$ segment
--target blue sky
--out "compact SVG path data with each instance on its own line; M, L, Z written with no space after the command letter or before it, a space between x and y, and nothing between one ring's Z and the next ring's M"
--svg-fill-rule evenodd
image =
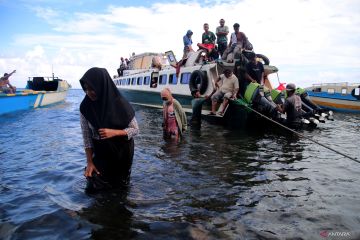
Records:
M78 80L88 68L95 66L107 68L111 75L116 74L120 56L128 57L132 52L164 52L172 49L179 59L182 54L182 37L189 28L194 31L193 40L195 49L197 42L201 42L202 24L207 21L210 25L210 29L214 32L220 18L224 18L231 30L234 22L240 22L240 30L244 31L254 46L254 50L269 57L271 64L279 67L280 82L293 82L301 86L308 86L313 83L330 82L360 82L360 1L356 0L337 1L333 0L274 0L270 1L260 0L224 1L216 0L194 1L167 1L163 0L145 1L136 0L130 1L90 0L86 1L24 0L20 1L0 0L0 18L2 34L0 41L0 73L9 72L16 68L17 72L11 79L14 85L24 87L28 76L42 75L51 76L52 67L56 75L69 80L74 87L79 87ZM271 79L275 86L278 80L274 76Z

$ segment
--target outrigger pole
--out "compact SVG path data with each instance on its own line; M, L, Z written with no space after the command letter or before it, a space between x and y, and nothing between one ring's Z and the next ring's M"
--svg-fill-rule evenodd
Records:
M270 118L264 115L248 106L244 104L245 107L259 115L264 118L270 121L291 132L301 137L309 140L317 144L334 152L339 154L356 162L360 163L360 160L357 159L349 156L334 149L327 146L312 139L298 132L297 132L290 128L278 122L277 122Z

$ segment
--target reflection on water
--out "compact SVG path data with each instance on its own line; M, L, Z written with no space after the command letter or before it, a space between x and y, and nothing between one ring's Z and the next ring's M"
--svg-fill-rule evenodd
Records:
M360 223L358 215L360 211L359 165L305 139L299 139L292 135L268 130L264 132L251 129L236 131L204 123L201 129L190 129L180 143L171 143L163 141L161 129L161 110L136 107L136 115L142 132L136 139L135 155L130 188L126 191L92 195L86 195L83 190L85 183L82 175L85 161L79 124L78 107L83 95L81 91L72 90L65 103L45 108L1 116L0 139L0 239L32 239L36 238L53 239L217 239L282 239L286 238L319 239L320 231L350 232L352 240L359 237L358 227ZM360 117L356 115L336 114L334 122L330 122L313 131L302 132L315 140L355 157L360 156L359 143Z

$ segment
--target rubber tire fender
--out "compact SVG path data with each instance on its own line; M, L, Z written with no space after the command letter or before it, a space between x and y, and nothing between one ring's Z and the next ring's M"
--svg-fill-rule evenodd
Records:
M258 58L261 58L263 60L264 64L265 65L269 65L270 64L270 60L264 55L260 54L256 54L257 59Z
M207 77L205 73L199 70L195 70L191 75L189 81L189 87L191 92L197 89L200 91L200 94L204 94L206 92L208 85L208 81ZM200 84L199 88L198 85L198 84Z

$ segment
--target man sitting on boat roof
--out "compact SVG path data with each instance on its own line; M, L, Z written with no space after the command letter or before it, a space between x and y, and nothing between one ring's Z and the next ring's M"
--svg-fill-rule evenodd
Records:
M234 31L231 35L230 43L225 51L222 56L222 60L226 60L228 62L233 62L235 53L240 52L244 49L252 48L251 44L249 43L247 38L245 34L244 33L239 31L240 27L241 26L237 23L233 24Z
M217 103L221 101L222 99L224 100L222 112L221 110L220 115L223 115L228 103L229 98L230 99L236 99L236 95L238 92L239 88L239 84L238 79L233 73L230 69L225 69L223 74L220 75L215 84L216 87L219 87L218 83L222 80L222 84L214 95L211 97L212 101L212 109L210 113L210 115L215 115L216 107Z
M200 49L204 49L207 50L209 56L212 55L213 52L215 48L215 44L216 38L215 34L213 32L209 31L209 24L207 23L205 23L203 27L204 27L204 31L205 31L202 35L202 41L201 45L199 42L197 45Z
M191 38L193 34L194 33L190 30L188 30L186 34L183 38L184 48L183 53L184 51L183 58L184 59L186 59L188 56L189 52L194 52L194 50L192 48L192 43L193 43Z
M5 73L3 77L0 78L0 92L2 92L8 94L14 94L16 91L16 87L11 85L9 81L9 77L14 73L17 71L15 70L9 74L7 73Z

